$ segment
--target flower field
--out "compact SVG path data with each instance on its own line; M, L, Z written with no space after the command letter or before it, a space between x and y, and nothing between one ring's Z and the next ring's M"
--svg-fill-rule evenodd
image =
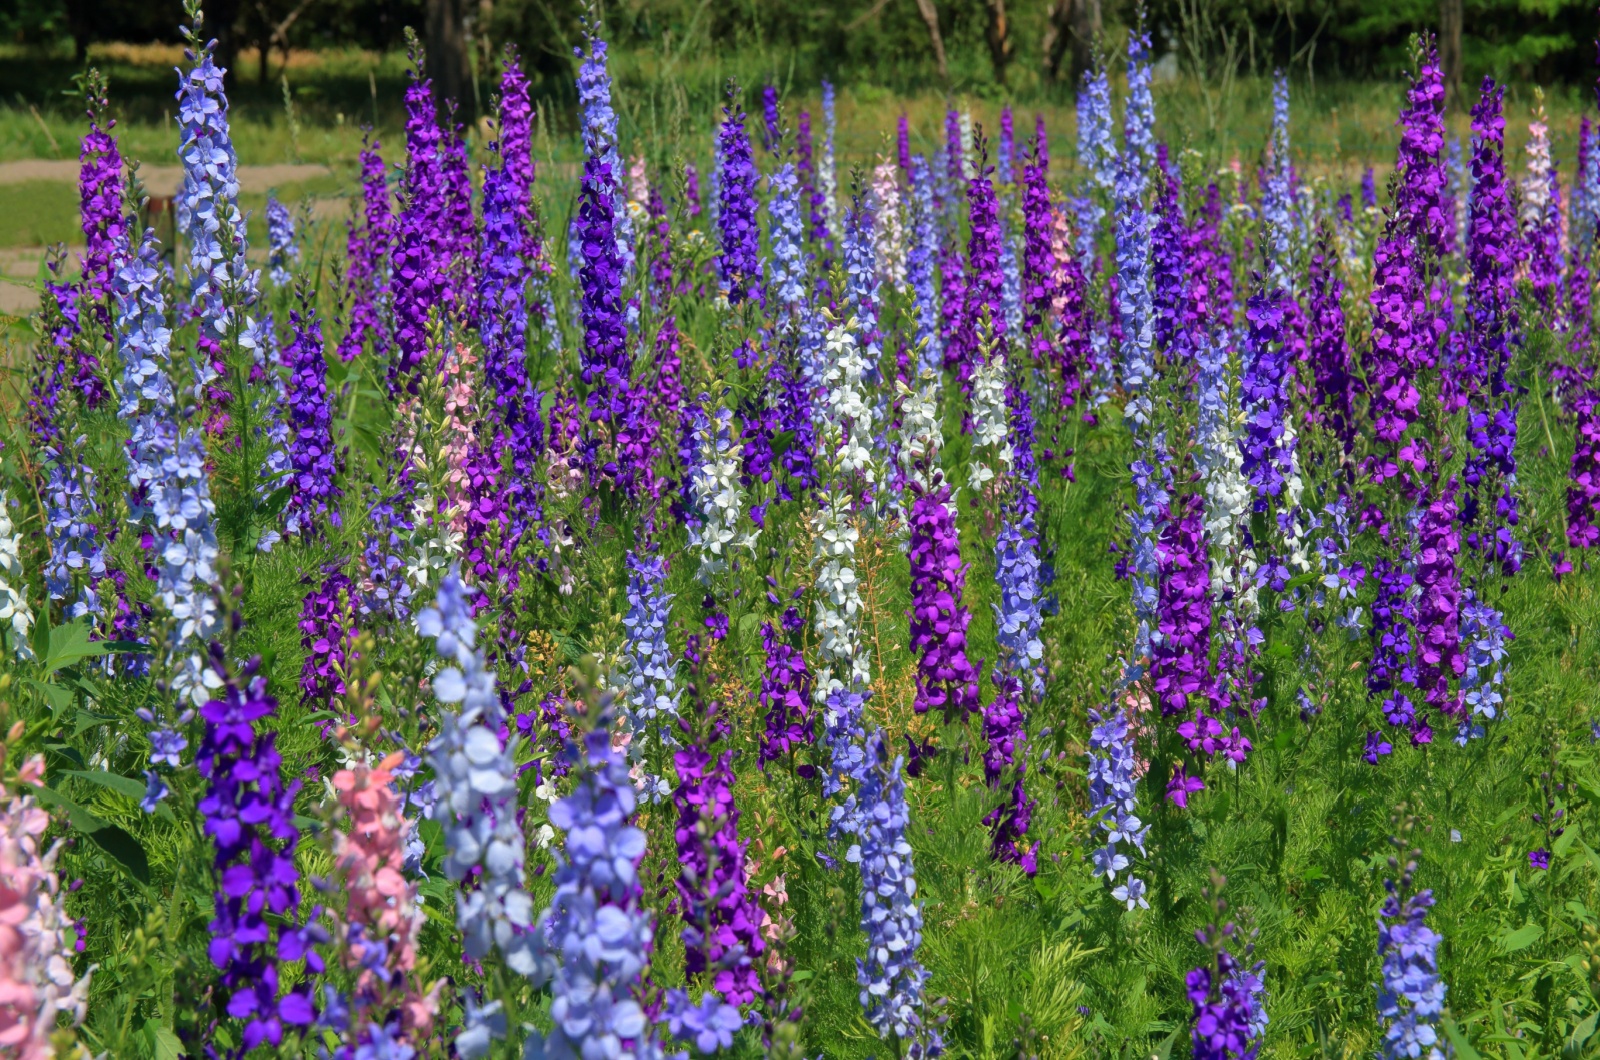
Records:
M183 185L171 202L149 198L118 141L116 96L92 69L82 80L81 255L54 254L27 341L12 344L0 491L0 1057L662 1058L672 1056L1073 1058L1584 1057L1600 1055L1600 574L1600 388L1593 302L1600 230L1600 129L1507 128L1503 84L1470 91L1471 139L1447 132L1445 84L1427 38L1395 91L1395 167L1347 186L1298 166L1289 80L1279 77L1248 161L1156 141L1149 37L1079 86L1075 144L1007 105L991 130L957 106L939 128L886 127L869 158L841 152L831 84L812 107L767 86L730 86L713 139L648 153L619 136L605 39L596 25L580 50L581 173L575 198L535 165L536 110L516 52L503 54L491 121L464 129L414 60L402 143L368 135L347 224L271 197L260 221L243 212L224 81L191 0L172 132ZM1552 161L1576 137L1573 173Z

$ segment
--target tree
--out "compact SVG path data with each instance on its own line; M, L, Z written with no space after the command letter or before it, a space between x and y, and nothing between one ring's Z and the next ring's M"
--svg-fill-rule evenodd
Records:
M1072 60L1068 79L1074 83L1093 65L1094 48L1102 32L1101 0L1054 0L1043 37L1044 73L1047 81L1054 82L1061 80L1061 64L1070 48Z
M467 0L427 0L426 37L426 65L433 82L436 99L442 104L464 100L470 72L464 23Z
M996 79L1001 86L1005 86L1007 81L1007 67L1012 57L1013 47L1005 0L986 0L989 16L986 31L986 35Z
M1463 29L1463 13L1462 0L1440 0L1439 11L1439 50L1441 69L1447 93L1447 100L1451 106L1459 106L1461 102L1461 89L1463 73L1462 33Z

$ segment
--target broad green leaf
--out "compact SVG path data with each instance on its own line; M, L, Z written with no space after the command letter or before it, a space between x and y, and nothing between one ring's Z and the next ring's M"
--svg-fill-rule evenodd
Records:
M1442 1021L1445 1034L1454 1048L1457 1060L1482 1060L1481 1056L1471 1044L1464 1032L1459 1028L1451 1017L1446 1015Z
M1500 944L1502 951L1507 954L1517 952L1527 948L1543 936L1543 927L1536 924L1528 924L1501 937Z
M185 1051L180 1040L171 1028L162 1024L155 1019L148 1019L144 1026L144 1031L156 1060L175 1060L186 1055Z
M138 801L143 798L146 786L143 781L114 774L102 769L94 770L65 770L63 774L80 778Z
M92 642L88 621L80 619L62 626L56 626L50 630L48 647L44 658L47 671L53 673L85 658L105 654L107 649L104 642Z
M59 719L63 713L71 708L74 702L74 697L71 690L53 682L43 682L28 677L27 684L40 694L50 708L53 714Z
M71 827L88 837L139 883L148 885L150 876L147 853L137 839L120 827L109 823L47 786L34 789L41 802L66 810Z
M1581 830L1581 823L1573 819L1561 836L1556 839L1552 846L1552 853L1558 857L1565 857L1579 837Z

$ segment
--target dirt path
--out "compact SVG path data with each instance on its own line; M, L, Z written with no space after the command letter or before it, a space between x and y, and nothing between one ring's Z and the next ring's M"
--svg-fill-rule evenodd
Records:
M330 176L332 172L327 166L312 164L277 164L279 165L239 166L238 176L242 191L250 194L263 193L274 187ZM0 163L0 186L33 181L77 183L80 164L74 160L54 160L33 159ZM139 174L150 195L167 198L176 194L181 184L183 169L179 166L140 166ZM0 190L0 200L4 199L4 192Z

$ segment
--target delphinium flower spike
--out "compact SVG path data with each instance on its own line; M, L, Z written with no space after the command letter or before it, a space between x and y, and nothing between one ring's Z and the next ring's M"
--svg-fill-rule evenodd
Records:
M934 195L934 180L925 157L917 154L911 161L909 170L911 243L907 255L907 283L913 293L915 326L912 340L919 353L919 368L931 373L942 369L943 357L940 329L941 309L938 289L935 280L939 261L941 236Z
M912 1057L936 1057L943 1051L941 1036L924 1021L924 989L929 973L917 958L922 939L922 907L916 900L916 884L911 845L905 840L911 817L906 803L902 756L890 760L882 729L874 729L866 739L867 766L858 792L834 810L835 819L853 840L845 858L861 868L861 927L866 935L867 956L857 961L860 1000L868 1020L882 1037L893 1036L906 1044Z
M0 633L9 638L12 653L17 659L28 660L35 657L29 641L34 621L34 615L27 596L28 589L20 556L21 535L17 533L11 514L11 501L6 491L0 488Z
M817 191L821 198L820 211L829 239L837 238L836 223L838 192L838 183L836 163L836 139L837 127L835 105L835 89L831 82L824 79L821 83L821 105L823 120L823 136L817 174Z
M1236 923L1226 920L1227 908L1220 895L1225 878L1213 871L1207 894L1215 910L1210 924L1195 933L1197 941L1211 951L1210 960L1189 972L1185 984L1193 1006L1192 1045L1194 1060L1255 1060L1269 1019L1265 1011L1264 962L1246 965L1253 952L1253 942L1245 936L1242 956L1236 957L1228 947L1237 944L1243 934Z
M1270 140L1271 155L1262 189L1261 214L1263 242L1267 266L1267 281L1270 288L1292 290L1294 274L1293 246L1294 224L1292 216L1291 160L1289 154L1289 90L1287 74L1281 69L1274 72L1272 91L1273 112Z
M677 906L684 923L685 972L690 978L699 977L725 1001L735 1005L751 1004L762 995L757 965L766 946L759 931L760 911L748 886L745 854L747 843L738 833L740 813L735 800L731 750L724 747L726 719L719 717L720 705L706 701L701 690L708 675L701 667L698 647L690 644L689 716L682 719L683 739L673 757L678 783L672 797L677 813L674 835L678 857Z
M623 755L612 747L610 705L603 699L591 706L582 728L565 746L571 792L551 805L548 818L561 837L556 849L555 891L533 932L541 956L533 978L535 985L550 984L552 1029L547 1037L533 1031L524 1048L524 1060L560 1060L576 1056L614 1058L618 1060L661 1060L663 1053L643 1007L636 998L654 938L653 915L643 905L637 866L645 854L646 836L635 824L636 796Z
M1434 903L1431 889L1412 891L1420 851L1409 844L1415 823L1402 806L1398 834L1392 841L1399 852L1388 860L1391 876L1385 880L1386 897L1377 924L1378 951L1382 964L1382 979L1378 991L1378 1013L1383 1036L1382 1048L1384 1060L1443 1060L1448 1053L1442 1046L1436 1024L1442 1014L1447 987L1439 975L1437 957L1441 936L1427 925L1425 916Z
M82 82L90 125L81 142L79 183L81 228L86 238L80 279L81 311L89 316L79 322L86 330L92 326L100 343L111 343L115 309L112 293L118 248L123 244L130 221L124 210L122 163L117 138L112 134L117 122L109 116L106 79L91 67ZM99 408L110 394L101 377L99 358L86 338L75 346L76 364L73 381L86 408Z
M217 694L199 709L205 726L194 764L208 786L197 807L215 847L215 865L219 882L210 930L209 959L219 972L220 993L227 1016L244 1022L240 1044L245 1053L264 1043L278 1046L288 1027L306 1027L316 1017L310 982L304 977L280 997L278 962L305 961L307 973L322 973L323 962L295 920L300 905L295 855L300 833L293 820L293 804L300 782L285 784L274 732L258 732L257 725L277 712L277 700L268 693L257 656L234 672L227 667L222 647L213 643L208 660Z
M67 1027L76 1028L86 1017L90 982L96 967L91 965L80 978L72 967L72 948L65 935L68 924L56 862L67 840L59 838L46 845L44 837L52 822L32 791L45 785L45 759L38 754L22 763L8 784L0 786L0 909L0 1045L19 1060L50 1060L62 1036L57 1020L67 1017Z
M631 275L634 261L634 236L631 216L626 208L622 183L624 172L619 149L618 119L612 103L612 81L608 64L608 43L591 32L588 41L588 55L576 47L573 54L581 60L578 73L577 85L583 139L586 155L597 156L604 163L611 200L611 211L616 220L614 234L615 252L624 276Z
M369 348L381 360L386 356L389 339L389 273L395 237L395 227L385 169L377 139L368 139L360 152L363 210L361 227L351 222L347 244L346 284L350 306L348 327L338 347L340 359L348 364Z
M296 238L294 218L288 208L274 194L269 194L266 207L269 244L268 270L270 279L279 287L287 286L293 279L291 269L298 264L301 254Z
M393 318L393 352L387 376L391 395L402 390L414 395L420 391L420 373L427 355L429 312L445 310L448 289L446 249L439 243L439 232L444 224L445 185L443 166L443 138L437 119L430 80L424 76L421 58L413 48L413 67L405 94L405 130L407 165L402 185L400 214L390 272L390 308Z
M681 692L677 689L677 664L667 642L666 632L673 596L664 589L667 572L667 559L657 554L630 551L627 557L629 576L627 591L628 609L622 620L626 639L620 675L625 683L623 717L631 737L627 748L630 759L642 762L648 750L673 746ZM662 793L663 781L647 777L646 794Z
M200 319L199 358L195 365L195 396L209 405L208 432L219 433L228 425L228 406L234 398L219 379L225 370L226 344L234 341L252 352L258 365L265 354L265 337L247 311L256 299L259 276L246 262L246 221L238 206L237 156L231 138L223 71L214 62L215 41L203 44L200 35L202 18L198 0L185 0L187 61L193 65L181 72L178 95L181 138L178 155L184 169L183 183L175 202L177 227L188 243L187 283L191 309Z
M417 613L417 632L433 641L446 666L431 678L434 694L443 706L440 731L428 747L438 797L433 816L444 827L446 876L459 882L473 876L476 886L456 892L456 921L466 956L481 961L497 948L513 971L531 977L538 968L531 899L526 890L524 866L525 839L517 810L516 735L504 744L498 734L505 722L494 673L487 668L469 606L470 588L461 583L458 569L453 569L441 580L434 605Z
M721 239L718 263L723 291L731 304L736 305L747 299L758 300L762 298L756 187L758 176L737 92L730 88L729 102L723 108L724 117L718 128L719 171L721 175L719 225Z
M174 418L176 400L169 375L171 333L167 325L154 233L147 229L136 254L127 254L116 278L119 350L123 364L118 415L134 424L127 447L130 516L152 534L158 599L175 623L172 648L179 657L174 689L200 703L205 701L202 650L221 626L216 600L218 548L204 442L194 429L181 431Z
M927 487L914 483L907 550L911 574L910 649L916 662L914 710L920 714L932 710L942 713L947 722L960 722L981 709L978 684L980 672L967 656L967 631L972 617L963 600L966 575L950 501L951 488L936 475Z
M308 288L299 290L300 310L289 313L294 338L284 358L290 375L286 390L289 432L288 448L293 470L287 485L292 485L292 493L285 510L287 532L311 537L319 534L324 523L336 528L342 525L337 505L342 492L334 481L338 463L332 431L332 411L326 381L327 372L322 331Z

